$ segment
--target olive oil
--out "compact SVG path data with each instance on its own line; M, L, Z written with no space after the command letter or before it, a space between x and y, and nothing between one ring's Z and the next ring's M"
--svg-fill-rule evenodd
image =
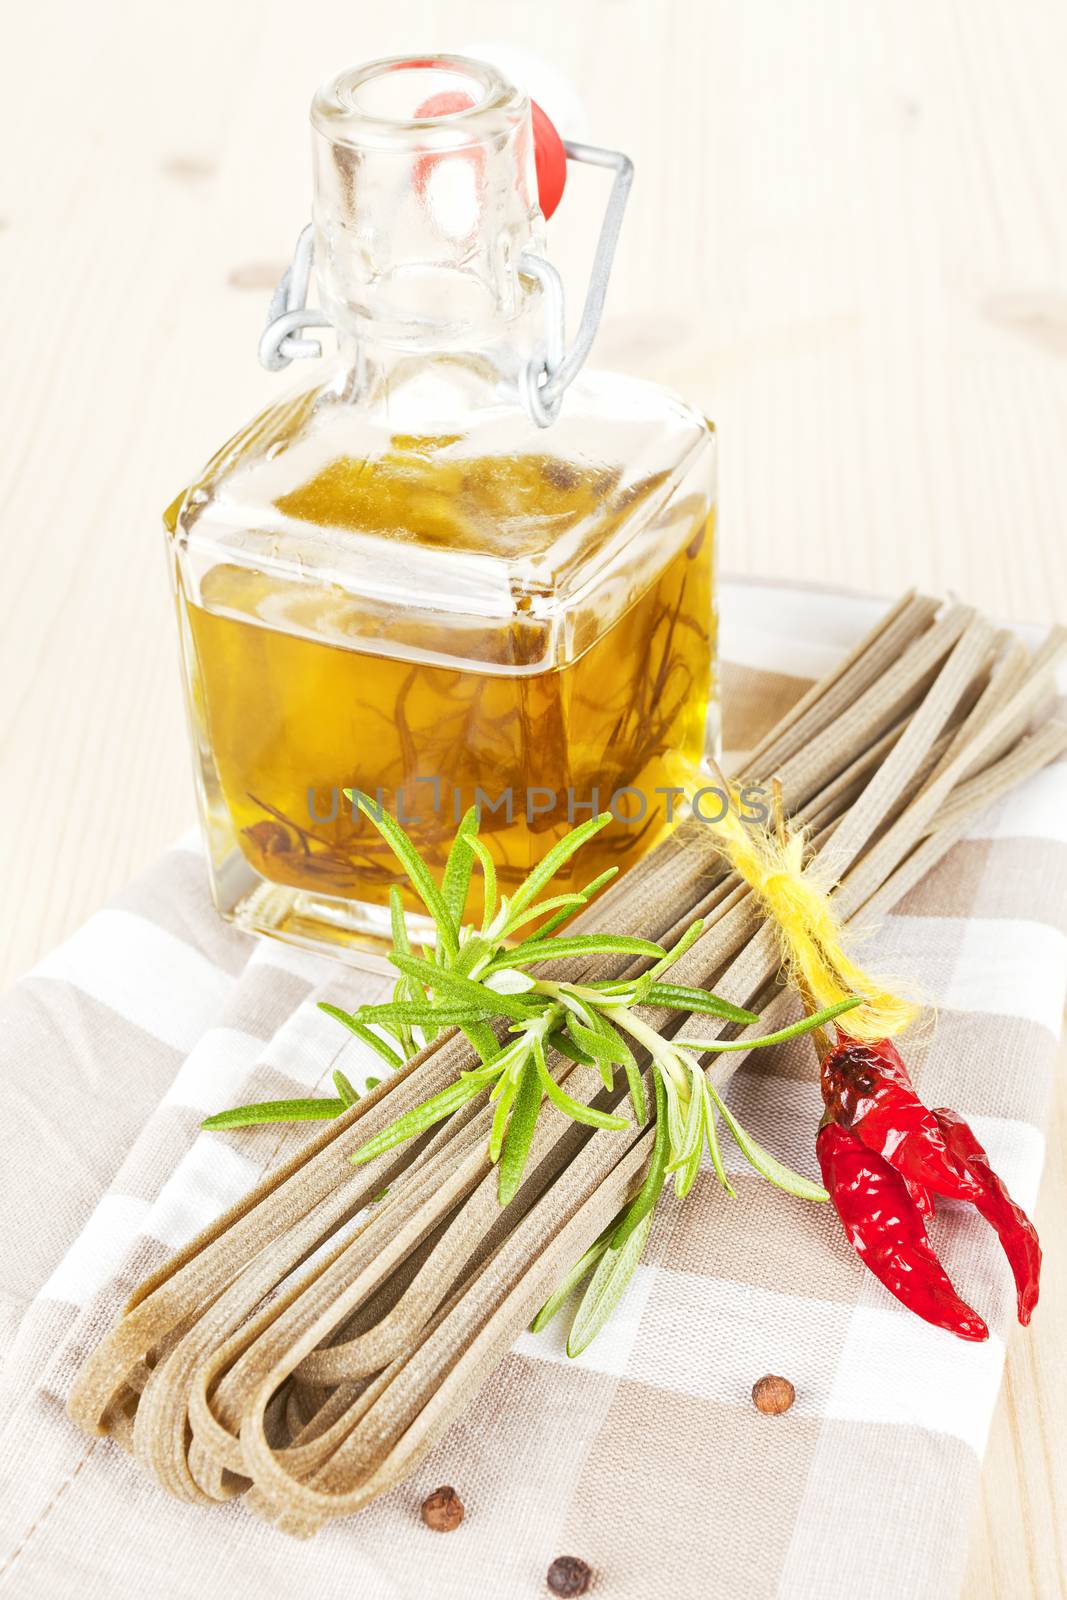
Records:
M375 828L353 811L344 789L362 789L399 815L425 859L442 868L458 818L477 803L505 893L570 826L611 806L616 818L573 862L577 888L611 865L624 871L660 838L702 769L712 670L711 605L714 519L702 505L656 574L599 636L562 665L527 662L522 623L488 624L464 637L471 664L464 669L434 663L452 644L439 626L404 617L403 656L346 645L345 635L365 639L375 625L354 600L314 587L289 598L303 625L299 634L277 628L287 596L281 581L234 565L218 564L203 581L203 603L187 608L200 708L223 799L240 851L259 876L272 883L381 905L403 876ZM410 451L400 461L338 462L285 499L288 515L381 534L402 525L404 536L458 551L479 544L490 527L529 532L533 494L556 527L576 523L605 498L604 489L550 458L445 465L437 484L430 450ZM606 510L599 533L609 538L613 519Z
M338 349L311 380L266 408L224 446L165 515L199 799L213 897L222 915L248 929L356 957L369 936L388 933L390 888L403 881L395 859L344 792L360 790L394 814L438 871L464 812L474 804L505 894L565 831L603 810L613 819L573 860L571 888L635 863L679 818L719 734L715 652L716 436L702 415L652 384L594 370L565 348L561 295L547 255L529 100L489 65L455 57L416 56L371 64L337 76L313 101L314 222L273 305L260 356L272 369L323 347L302 332L329 323ZM318 309L305 306L312 250ZM602 246L593 280L603 287L608 265Z

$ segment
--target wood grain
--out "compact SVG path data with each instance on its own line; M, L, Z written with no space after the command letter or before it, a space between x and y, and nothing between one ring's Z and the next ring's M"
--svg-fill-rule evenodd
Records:
M539 53L580 85L586 121L565 130L632 151L639 174L596 359L673 383L715 417L722 436L723 565L733 573L810 579L890 594L911 583L958 592L1007 618L1050 619L1067 611L1067 194L1062 175L1067 142L1067 8L1051 0L814 0L806 6L723 0L439 0L358 8L323 0L298 20L277 0L188 0L180 7L46 0L13 13L4 35L0 244L5 284L0 435L4 492L0 828L0 980L21 972L189 824L192 799L158 523L161 509L208 453L279 388L253 360L267 292L309 210L306 104L315 82L352 57L494 40ZM985 1476L968 1593L983 1596L1063 1593L1067 1469L1058 1448L1067 1303L1057 1244L1067 1224L1067 1112L1060 1102L1040 1208L1050 1254L1045 1307L1031 1333L1014 1341ZM594 238L599 180L582 172L552 226L553 252L576 290Z

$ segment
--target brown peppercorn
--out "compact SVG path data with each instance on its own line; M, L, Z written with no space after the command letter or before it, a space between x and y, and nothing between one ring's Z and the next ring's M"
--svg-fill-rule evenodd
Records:
M587 1563L578 1558L570 1556L561 1556L552 1561L548 1569L546 1579L549 1590L556 1595L566 1597L578 1596L586 1592L592 1577L592 1571Z
M427 1526L435 1531L449 1532L458 1527L464 1518L464 1507L454 1488L446 1485L438 1488L423 1501L421 1508L422 1519Z
M764 1415L779 1415L790 1409L795 1399L795 1387L789 1380L780 1376L768 1374L760 1378L752 1388L752 1399L757 1409Z

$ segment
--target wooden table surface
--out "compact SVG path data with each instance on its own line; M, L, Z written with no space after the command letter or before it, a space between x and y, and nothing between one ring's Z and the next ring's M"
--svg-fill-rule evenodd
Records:
M0 977L15 977L190 824L192 795L158 515L196 466L288 380L263 374L254 358L267 295L310 208L306 106L316 82L350 61L412 49L505 45L536 53L581 89L564 131L632 152L638 174L596 360L662 379L705 407L721 429L722 560L731 573L805 579L891 594L912 583L957 592L1009 619L1067 619L1067 93L1067 9L1060 0L587 0L404 0L369 8L326 0L296 11L277 0L184 0L182 5L37 0L8 19L2 63L0 245L4 266L0 440L4 501L1 653ZM985 1597L1064 1593L1067 1468L1057 1432L1067 1413L1060 1374L1067 1354L1067 1124L1061 1095L1039 1213L1051 1258L1044 1306L1031 1333L1014 1340L987 1463L967 1593ZM577 299L594 234L603 180L581 172L551 228L552 248ZM551 110L568 95L532 79Z

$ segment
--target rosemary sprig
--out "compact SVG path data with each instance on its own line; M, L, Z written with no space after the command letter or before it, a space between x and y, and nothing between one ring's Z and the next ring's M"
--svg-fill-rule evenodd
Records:
M759 1038L667 1040L640 1015L641 1007L665 1008L741 1025L757 1025L759 1016L703 989L671 982L664 977L704 930L697 919L669 951L655 941L608 933L569 935L559 931L614 876L613 868L576 893L542 897L555 875L580 847L611 820L607 812L584 823L558 841L510 897L500 894L491 854L478 834L478 810L472 807L460 824L439 886L402 827L364 794L345 791L383 836L436 927L434 949L414 952L398 889L391 890L392 963L399 973L391 1001L347 1012L326 1003L321 1008L369 1045L392 1070L453 1026L462 1029L481 1061L443 1090L412 1108L356 1150L350 1160L363 1164L434 1126L484 1091L494 1107L487 1152L498 1168L498 1199L508 1205L522 1183L540 1109L546 1099L572 1120L596 1129L618 1132L632 1125L625 1115L569 1095L551 1066L555 1056L598 1072L605 1092L613 1090L621 1069L635 1122L645 1124L649 1113L644 1077L633 1047L646 1051L656 1101L653 1153L641 1189L538 1315L534 1327L543 1326L577 1282L593 1271L568 1340L570 1354L578 1354L602 1327L633 1273L649 1231L654 1207L668 1175L682 1198L694 1183L706 1145L717 1179L731 1195L716 1126L720 1117L746 1160L770 1182L804 1199L825 1200L825 1191L766 1152L739 1123L705 1077L699 1056L710 1051L748 1050L778 1043L818 1027L861 1002L852 998ZM339 1097L245 1105L204 1120L205 1128L228 1128L270 1121L324 1119L342 1114L357 1094L340 1073L333 1075ZM534 965L602 954L624 955L650 964L638 977L587 982L532 975ZM464 920L475 866L483 880L483 918L478 930ZM504 1021L507 1030L501 1040L492 1024Z

